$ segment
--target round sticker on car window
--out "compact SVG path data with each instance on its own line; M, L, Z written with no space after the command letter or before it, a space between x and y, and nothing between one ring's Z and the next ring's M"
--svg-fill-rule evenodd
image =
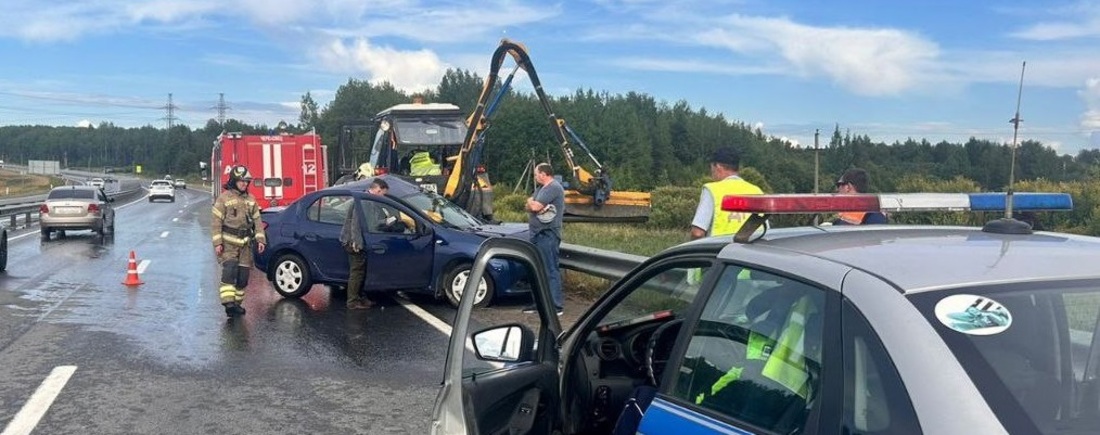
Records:
M1011 314L1006 307L994 300L983 296L961 294L947 297L939 301L935 307L935 313L940 322L952 329L959 332L972 335L990 335L997 334L1010 327L1012 320Z

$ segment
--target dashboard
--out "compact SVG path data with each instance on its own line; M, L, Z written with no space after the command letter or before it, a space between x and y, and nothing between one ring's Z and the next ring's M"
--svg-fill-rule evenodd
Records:
M649 384L646 356L654 332L667 323L679 319L670 309L623 320L600 325L590 334L576 358L576 370L569 376L576 391L586 391L590 393L578 395L578 407L589 410L586 426L596 432L602 432L614 424L625 402L638 386ZM655 353L662 352L666 356L675 341L675 334L669 333L662 336L660 342L655 344Z

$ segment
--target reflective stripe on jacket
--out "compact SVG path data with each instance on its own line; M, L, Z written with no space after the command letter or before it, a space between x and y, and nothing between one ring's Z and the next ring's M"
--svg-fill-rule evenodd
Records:
M739 213L722 211L722 199L727 195L763 194L762 190L758 187L738 177L721 180L705 184L706 189L712 194L714 208L708 236L735 234L749 217L749 213Z
M262 243L266 243L266 237L261 219L260 209L254 197L246 193L242 194L234 190L229 189L222 192L215 201L212 208L211 232L213 245L217 246L225 243L237 246L246 246L254 239Z

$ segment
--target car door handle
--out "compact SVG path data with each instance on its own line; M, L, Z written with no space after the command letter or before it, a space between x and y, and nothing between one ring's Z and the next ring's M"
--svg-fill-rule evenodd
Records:
M386 251L386 246L382 244L371 244L370 247L371 252L377 254L384 254Z
M301 236L302 239L313 242L317 241L318 239L317 235L313 233L306 233Z

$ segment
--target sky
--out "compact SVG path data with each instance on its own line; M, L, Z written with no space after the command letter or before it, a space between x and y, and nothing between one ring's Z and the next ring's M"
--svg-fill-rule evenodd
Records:
M166 126L170 93L175 122L200 127L216 116L219 96L224 96L228 117L255 124L297 123L301 96L308 91L323 107L349 78L390 83L409 92L435 88L447 68L460 68L485 76L492 53L503 37L526 45L547 93L562 97L580 89L617 94L641 92L671 106L679 102L761 129L765 134L811 147L818 129L824 144L836 128L886 143L912 138L961 143L972 137L1011 144L1023 62L1019 140L1037 140L1067 155L1100 146L1100 0L871 1L729 0L488 0L476 1L355 0L4 0L0 23L0 125L96 125L106 121L123 127ZM516 90L531 91L530 84L517 79Z

